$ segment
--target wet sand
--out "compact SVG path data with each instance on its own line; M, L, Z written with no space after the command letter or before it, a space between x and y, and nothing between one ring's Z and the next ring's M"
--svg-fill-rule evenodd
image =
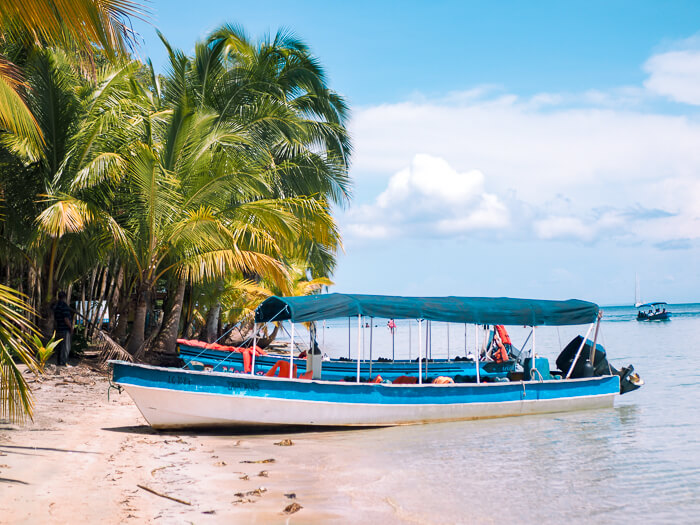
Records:
M49 523L309 523L346 522L349 516L343 516L344 496L337 493L340 512L328 510L327 497L333 494L332 473L314 465L316 440L305 440L305 434L277 434L235 435L156 432L149 427L127 394L111 390L108 398L109 377L84 364L56 372L50 364L46 376L32 382L36 401L34 421L19 426L0 421L0 523L24 524ZM295 502L303 508L292 514L285 514L284 509ZM274 445L285 439L292 439L293 446ZM181 501L177 501L154 494L147 489ZM255 463L270 458L275 462ZM353 521L361 513L353 513Z

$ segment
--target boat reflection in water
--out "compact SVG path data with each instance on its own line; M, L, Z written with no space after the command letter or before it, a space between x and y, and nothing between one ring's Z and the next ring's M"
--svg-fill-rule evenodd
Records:
M605 349L596 342L602 313L596 304L579 300L555 301L502 298L434 297L407 297L336 294L301 297L270 297L256 309L253 347L239 349L247 372L215 371L213 366L200 370L156 367L113 361L113 380L128 392L150 425L158 428L301 425L322 426L385 426L475 419L612 407L616 396L640 387L643 383L630 365L617 371L608 361ZM412 371L400 362L401 376L390 368L398 363L382 363L385 379L376 368L363 368L363 347L360 336L352 369L345 362L341 380L327 380L324 363L314 341L310 346L314 349L304 361L293 352L294 324L340 318L357 318L358 335L368 318L415 319L418 325L418 359ZM479 367L472 361L470 373L444 373L424 359L430 338L422 339L431 321L472 324ZM291 321L290 353L285 360L277 359L273 366L260 371L260 353L255 343L258 330L265 322ZM571 341L556 359L557 370L550 369L549 361L536 352L536 326L589 325L586 334ZM504 326L508 326L530 326L530 333L521 350L513 347ZM482 373L487 362L506 367L498 374ZM298 364L303 361L305 365L300 374Z

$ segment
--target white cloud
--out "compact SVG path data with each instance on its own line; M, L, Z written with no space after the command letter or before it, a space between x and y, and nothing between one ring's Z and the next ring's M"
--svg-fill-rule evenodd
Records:
M517 236L532 236L543 239L568 239L588 242L606 238L644 240L656 243L679 237L695 239L700 235L700 119L693 115L674 115L650 111L645 104L634 102L644 99L643 88L627 87L604 92L581 93L578 106L573 95L541 94L525 100L501 91L472 89L464 98L452 93L446 99L405 102L363 108L355 112L351 131L356 138L353 174L359 186L387 181L371 206L352 208L346 218L356 231L359 224L379 224L397 228L411 226L406 235L431 232L450 237L489 228ZM663 212L655 217L626 213L636 207ZM413 158L410 169L404 166Z
M650 75L644 84L646 88L657 94L668 97L675 101L695 105L700 105L700 50L678 50L658 54L653 56L645 63L644 69Z
M384 238L397 235L457 235L472 231L500 229L509 226L509 213L507 207L496 195L484 191L484 176L480 171L457 172L444 159L422 154L414 155L411 165L394 174L389 180L386 188L371 205L359 206L348 213L349 223L346 227L346 232L353 236L367 238Z

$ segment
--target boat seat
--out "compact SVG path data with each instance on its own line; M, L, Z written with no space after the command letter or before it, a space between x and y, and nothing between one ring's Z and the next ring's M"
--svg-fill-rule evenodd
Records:
M415 377L411 376L407 376L403 375L405 376L400 376L393 380L392 383L395 384L416 384L419 380Z
M375 378L370 380L369 383L381 383L383 382L383 378L378 374Z
M284 360L278 360L265 374L265 376L274 377L289 378L290 374L290 365L288 361ZM293 369L293 373L292 377L297 378L297 365L294 365Z
M310 370L301 375L300 374L299 379L305 379L309 380L312 379L313 374L313 370Z

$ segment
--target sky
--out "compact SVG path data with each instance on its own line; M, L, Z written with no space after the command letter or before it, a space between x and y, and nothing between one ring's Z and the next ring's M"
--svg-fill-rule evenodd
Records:
M171 44L191 54L195 42L223 23L237 23L258 40L285 27L306 42L327 70L330 87L347 98L351 108L353 200L336 214L344 240L331 291L407 295L505 296L556 299L580 298L606 305L633 303L637 273L643 301L700 302L700 29L700 3L676 1L496 2L434 1L268 2L202 1L198 3L152 0L152 24L133 23L141 41L137 55L150 58L162 72L167 58L153 26L165 34Z

